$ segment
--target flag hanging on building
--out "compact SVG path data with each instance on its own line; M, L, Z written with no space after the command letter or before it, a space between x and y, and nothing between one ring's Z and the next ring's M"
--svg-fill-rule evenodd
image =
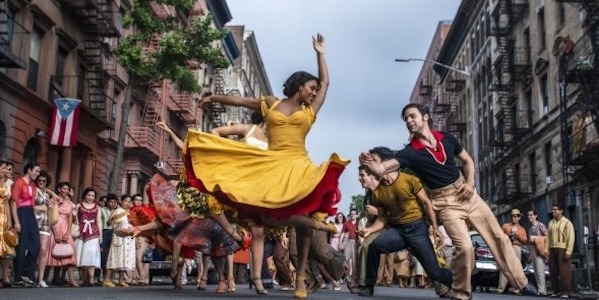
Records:
M81 100L66 98L56 98L54 101L55 105L51 122L50 133L50 144L65 147L73 147L76 145L78 126L79 128L79 112Z

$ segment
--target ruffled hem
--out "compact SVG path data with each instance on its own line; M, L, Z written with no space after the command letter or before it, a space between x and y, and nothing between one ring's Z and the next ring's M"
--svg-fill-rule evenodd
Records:
M227 234L215 221L210 218L190 218L179 206L174 186L172 185L159 175L154 175L150 182L149 191L150 199L155 213L156 219L166 226L164 233L170 238L167 245L163 240L159 243L164 247L169 247L165 250L172 250L172 240L176 241L185 247L199 251L206 255L221 257L234 253L239 247L232 237Z
M247 204L237 202L219 189L221 188L217 184L212 191L208 190L200 179L195 175L191 161L190 150L185 155L184 164L186 179L189 184L202 192L211 194L220 202L237 210L241 218L250 218L256 220L260 220L261 216L266 215L276 219L285 219L295 215L301 215L312 214L318 212L325 213L331 216L336 214L337 210L336 205L341 199L341 194L338 185L338 180L348 162L340 159L338 155L333 154L330 159L327 168L323 177L316 186L307 196L292 204L287 206L276 208L268 208Z

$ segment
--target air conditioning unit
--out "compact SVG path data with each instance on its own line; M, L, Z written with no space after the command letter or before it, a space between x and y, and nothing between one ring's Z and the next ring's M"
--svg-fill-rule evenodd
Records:
M158 161L157 163L156 161L155 167L159 169L164 169L165 167L165 162L163 161Z
M549 113L549 108L548 106L544 106L543 109L543 115L545 115Z
M554 179L553 176L546 176L545 181L547 185L549 185L553 183L554 183Z

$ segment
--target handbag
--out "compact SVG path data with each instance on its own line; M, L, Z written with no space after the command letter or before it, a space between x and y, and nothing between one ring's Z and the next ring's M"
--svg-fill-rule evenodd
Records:
M538 256L544 256L546 255L545 251L546 237L544 236L536 236L534 239L534 245L537 257Z
M151 263L153 260L153 249L149 248L147 249L146 249L143 255L142 260L143 263Z
M58 222L59 216L58 209L57 205L51 205L53 206L48 206L48 213L47 211L48 217L48 221L50 226L56 225Z
M70 234L71 232L72 237L76 239L77 238L80 236L80 228L78 224L73 223L71 227Z
M51 253L54 258L59 259L69 258L73 256L74 252L73 248L70 244L66 243L57 243L59 244L55 244L54 248L52 249L52 253Z
M19 236L15 229L13 228L8 228L10 229L6 229L3 234L3 239L4 241L8 246L13 248L17 246L19 242Z

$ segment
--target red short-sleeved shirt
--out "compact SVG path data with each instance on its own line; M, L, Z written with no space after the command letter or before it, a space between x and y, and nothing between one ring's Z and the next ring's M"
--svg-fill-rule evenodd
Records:
M350 221L346 221L343 226L343 227L342 231L348 234L348 238L351 239L356 239L357 237L358 227L358 223L356 220L355 224Z
M34 203L34 197L36 194L37 189L34 182L28 183L22 178L20 178L13 183L11 190L11 197L15 202L18 208L25 207L33 207Z

